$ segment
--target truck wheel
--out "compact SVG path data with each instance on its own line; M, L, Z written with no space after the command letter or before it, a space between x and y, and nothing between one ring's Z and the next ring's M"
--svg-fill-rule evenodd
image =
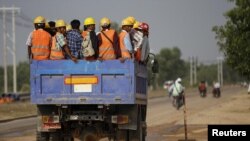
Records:
M80 140L83 141L99 141L99 138L98 138L96 130L92 127L88 127L84 129L81 133Z
M142 120L142 116L141 114L137 114L139 115L138 118L137 126L137 130L131 130L128 132L132 134L129 135L130 140L129 138L129 141L145 141L146 133L146 128L142 126L146 123L143 121ZM140 111L139 113L141 113Z
M128 141L128 134L129 130L119 130L117 131L116 132L116 133L114 141Z
M39 141L49 141L49 134L46 132L41 132L37 131L36 140Z
M58 132L51 132L50 135L50 140L48 141L61 141L60 137L60 133Z

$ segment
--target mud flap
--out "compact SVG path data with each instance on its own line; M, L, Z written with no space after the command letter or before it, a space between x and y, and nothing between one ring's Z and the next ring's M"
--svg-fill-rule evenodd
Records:
M118 125L118 129L122 129L137 130L137 122L138 114L137 116L138 112L138 106L136 105L123 105L119 107L119 114L126 115L130 116L129 117L129 122L128 124L124 124Z

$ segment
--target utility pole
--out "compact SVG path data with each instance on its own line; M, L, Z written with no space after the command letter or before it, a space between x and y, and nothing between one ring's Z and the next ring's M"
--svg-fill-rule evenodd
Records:
M222 87L223 85L223 62L222 57L218 57L217 60L217 73L218 81L221 85Z
M221 76L220 74L221 78L221 86L223 86L223 61L221 57L220 64L221 67L220 68Z
M194 86L192 85L197 83L197 66L198 58L193 56L191 56L190 58L189 56L190 64L190 86Z
M197 84L197 66L198 58L196 56L194 59L194 84Z
M4 73L4 93L7 93L8 91L8 87L7 70L7 49L6 38L7 34L6 29L6 14L7 12L11 12L12 14L12 45L12 50L11 52L13 56L13 92L16 93L17 91L17 83L16 66L16 50L15 33L15 14L20 12L20 8L18 8L13 6L11 7L4 7L0 8L1 13L2 11L3 17L3 55Z
M191 57L189 58L190 62L190 86L193 86L193 57Z
M2 11L3 19L3 58L4 74L4 93L6 94L8 91L8 83L7 74L8 76L7 71L7 57L6 59L7 55L6 40L6 11L4 10Z

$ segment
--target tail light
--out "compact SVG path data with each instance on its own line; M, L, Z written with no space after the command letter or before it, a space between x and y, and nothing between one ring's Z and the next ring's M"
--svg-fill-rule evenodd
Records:
M129 123L129 119L128 115L113 115L111 118L112 123L117 124L125 124Z

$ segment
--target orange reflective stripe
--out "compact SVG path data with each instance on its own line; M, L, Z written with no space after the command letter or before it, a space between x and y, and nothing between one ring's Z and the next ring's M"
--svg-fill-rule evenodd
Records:
M124 39L126 35L127 34L129 33L125 32L122 31L119 35L119 41L121 52L122 58L131 58L131 56L129 52L126 48L124 43Z
M38 60L44 60L49 59L50 50L51 38L50 34L45 31L41 29L39 29L32 32L32 45L31 50L33 58L33 59Z
M101 33L98 35L102 42L101 43L99 46L99 57L100 57L105 60L111 60L116 58L116 57L113 44L107 39L107 37L113 42L114 42L113 39L114 41L115 30L111 29L110 30L104 31L103 31L107 36L106 38L104 34L103 36L103 33Z
M56 34L52 39L52 45L51 49L50 58L52 60L60 60L65 58L64 55L63 51L62 50L58 50L56 46Z

